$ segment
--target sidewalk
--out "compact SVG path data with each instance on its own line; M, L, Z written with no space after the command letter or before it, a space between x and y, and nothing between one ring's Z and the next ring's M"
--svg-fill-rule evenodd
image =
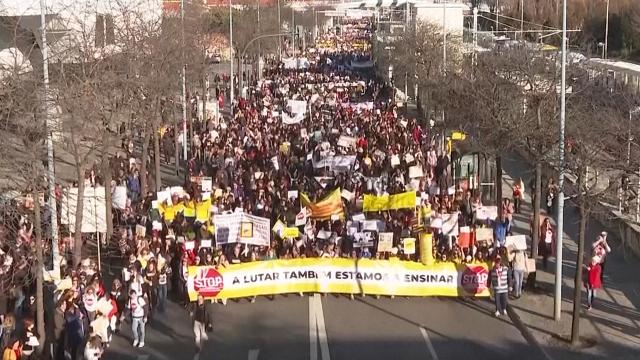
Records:
M640 278L635 274L640 268L640 261L632 256L625 256L625 251L620 241L609 231L609 243L612 247L612 252L608 255L605 276L604 288L599 291L593 310L587 312L583 305L580 327L581 337L587 345L579 349L572 348L562 339L568 339L571 332L574 281L579 219L578 212L572 202L565 202L563 261L562 316L560 323L553 320L554 299L553 301L555 259L549 262L547 270L538 261L537 282L538 289L533 293L528 291L521 299L509 301L513 311L545 351L554 359L640 359ZM503 158L503 195L510 198L514 179L522 178L526 185L534 175L534 170L524 159L516 154ZM514 216L514 234L529 234L529 220L532 214L531 195L526 193L521 213ZM599 233L605 230L601 224L590 218L587 224L585 243L585 250L588 255L591 250L591 244ZM586 295L583 289L583 304Z

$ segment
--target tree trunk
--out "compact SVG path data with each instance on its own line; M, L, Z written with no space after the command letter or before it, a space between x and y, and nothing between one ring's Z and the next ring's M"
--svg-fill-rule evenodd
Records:
M111 184L112 178L110 162L110 158L108 150L108 130L105 133L105 141L103 145L102 154L102 167L104 179L105 195L105 207L106 211L105 215L106 223L106 235L105 240L110 242L113 231L113 225L112 202Z
M578 189L580 217L578 247L575 272L574 285L573 314L571 332L571 345L577 345L579 341L579 332L581 309L582 285L582 274L584 263L584 248L586 228L587 216L586 200L583 195L585 178L585 172L580 168L579 179L578 178L579 184Z
M161 158L160 149L160 135L156 128L153 129L154 145L154 157L155 173L156 191L160 191L162 185L161 180L161 171L160 156Z
M498 217L502 212L502 160L501 155L495 155L496 167L495 181L496 195L496 204L498 208Z
M75 219L74 234L73 264L74 268L81 262L82 258L82 249L83 243L82 234L82 230L84 202L85 176L84 178L84 165L78 165L77 168L78 190L78 194L77 198Z
M34 222L36 253L36 318L37 330L39 337L38 342L43 345L36 347L37 354L40 354L44 348L46 337L44 313L44 299L43 290L44 282L43 273L44 269L43 252L42 226L41 219L41 211L38 192L37 189L34 193L34 213L35 217Z
M146 125L143 128L143 139L141 159L141 172L140 170L141 175L140 179L141 183L141 195L146 198L148 183L148 171L147 167L150 133Z

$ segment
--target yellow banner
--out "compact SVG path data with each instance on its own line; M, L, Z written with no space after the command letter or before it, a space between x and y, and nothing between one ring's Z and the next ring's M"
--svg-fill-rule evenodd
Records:
M307 207L310 211L310 217L313 219L325 220L330 219L332 215L336 215L343 219L344 219L344 212L340 188L338 188L316 203L312 203L306 194L302 193L300 195L301 207Z
M470 264L438 263L428 266L416 262L361 259L355 261L351 259L335 259L307 258L303 259L262 261L233 265L218 269L212 266L193 266L188 268L188 277L187 286L190 300L195 301L199 292L208 299L247 297L251 296L306 292L356 294L411 296L473 296L484 297L489 296L488 281L488 264Z
M364 212L381 211L403 209L412 209L416 207L416 191L411 191L393 195L385 195L377 196L364 194L363 209Z

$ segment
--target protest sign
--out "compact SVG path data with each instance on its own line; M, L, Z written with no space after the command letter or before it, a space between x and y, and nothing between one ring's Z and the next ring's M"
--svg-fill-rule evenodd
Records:
M188 250L194 250L195 248L195 241L186 241L185 244L185 249Z
M277 220L271 230L280 236L282 232L285 228L286 226L281 220Z
M381 211L403 209L413 209L416 205L416 191L410 191L408 192L391 195L384 195L378 196L366 194L364 195L363 212Z
M390 163L392 167L399 166L400 164L400 160L398 155L392 155L390 159Z
M432 218L430 223L430 227L433 228L441 229L443 226L443 219L440 217L435 217L433 218Z
M481 221L488 220L494 220L497 218L498 214L497 206L481 206L483 207L479 207L476 211L476 219Z
M412 262L363 259L338 259L306 258L302 259L260 261L217 268L213 266L192 266L188 267L187 289L190 300L195 301L200 293L207 299L230 298L243 298L255 296L305 292L314 293L360 293L372 295L417 296L466 296L489 297L487 264L457 264L450 262L437 263L430 265Z
M366 220L366 218L364 214L362 213L357 213L359 214L355 214L352 216L352 220L358 222L362 222Z
M458 236L458 224L459 212L454 212L449 214L442 214L442 219L443 223L442 228L442 234L449 236Z
M293 100L289 99L288 101L287 99L287 106L290 110L292 114L298 114L302 113L303 114L306 112L307 108L307 102L302 100ZM284 118L285 114L285 113L281 114Z
M385 224L383 221L379 220L364 220L362 224L362 230L365 231L372 231L377 232L386 230L385 229Z
M476 231L476 236L475 234L476 241L487 241L491 243L493 242L493 229L489 228L477 228Z
M411 166L409 169L409 178L419 178L424 176L424 174L421 166L415 165L417 166Z
M380 234L379 232L378 243L378 252L390 252L393 246L393 233L389 232L381 232Z
M337 143L338 146L349 148L350 147L356 148L356 139L355 137L345 136L346 135L341 135L338 140Z
M414 238L406 238L402 239L403 246L403 250L404 254L410 255L415 254L416 250L416 239Z
M300 236L300 233L298 228L296 227L286 227L282 232L282 233L281 237L286 238L296 238Z
M112 198L112 204L113 208L121 210L125 210L127 203L127 190L126 186L116 186L113 191Z
M211 192L213 185L212 187L213 182L211 177L203 177L201 181L201 191L204 192Z
M516 250L526 251L527 249L526 236L524 235L515 235L511 236L507 236L505 242L505 247L511 247Z
M459 234L457 240L458 245L462 248L470 248L472 241L473 234L468 226L464 226L459 228Z
M270 243L270 220L267 218L263 218L241 212L235 212L230 214L216 215L213 217L216 234L216 244L241 243L263 246L268 246Z
M68 189L62 193L61 219L61 223L67 225L74 231L79 231L83 233L105 233L107 228L106 221L106 199L104 187L85 187L83 195L84 203L82 215L82 223L78 225L76 222L77 211L78 187Z
M212 246L212 240L210 239L204 239L200 241L200 248L211 248Z
M296 190L289 190L287 193L287 198L290 199L297 199L298 197L298 191Z
M343 198L349 202L353 201L353 200L355 197L354 193L348 190L344 189L342 189L341 196Z
M306 224L308 215L307 209L306 208L302 208L300 212L296 215L295 222L295 226L300 226Z
M136 224L136 237L144 238L146 235L146 227L138 224L137 226Z

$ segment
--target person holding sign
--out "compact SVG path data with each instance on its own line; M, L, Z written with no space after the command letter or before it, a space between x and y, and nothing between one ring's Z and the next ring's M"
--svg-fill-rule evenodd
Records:
M553 255L555 247L555 232L550 222L549 218L545 218L541 226L540 232L541 240L539 243L539 247L538 252L543 258L543 266L545 269L547 268L548 258Z

